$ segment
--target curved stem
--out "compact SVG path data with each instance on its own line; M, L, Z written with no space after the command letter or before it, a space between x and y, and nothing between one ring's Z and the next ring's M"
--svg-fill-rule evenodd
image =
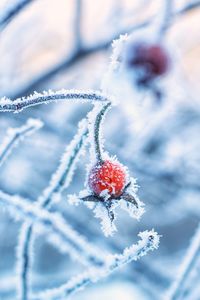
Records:
M102 154L102 150L101 133L101 125L105 115L108 110L111 106L111 102L108 103L102 107L100 111L97 115L95 119L94 128L94 141L95 153L97 161L99 162L103 161Z
M109 100L107 96L98 91L93 91L67 90L63 90L65 89L55 92L51 91L40 93L34 93L34 94L27 97L19 98L15 100L11 101L13 100L3 97L5 98L0 99L0 112L17 112L21 111L25 108L38 105L41 104L47 104L51 102L56 102L62 100L72 100L80 102L92 102L90 103L99 102L108 102Z

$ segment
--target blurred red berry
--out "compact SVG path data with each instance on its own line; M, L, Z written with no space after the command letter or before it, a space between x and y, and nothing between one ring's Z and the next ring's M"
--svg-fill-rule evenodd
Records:
M126 61L129 68L134 68L138 73L138 82L142 84L148 84L152 80L159 76L163 75L168 71L169 67L169 56L166 50L162 45L154 43L135 42L134 44L129 44L127 50L126 57Z
M107 160L103 162L101 162L96 165L90 170L88 182L90 188L92 192L98 196L104 191L107 191L108 195L115 197L119 197L123 192L126 182L126 173L124 167L119 163Z

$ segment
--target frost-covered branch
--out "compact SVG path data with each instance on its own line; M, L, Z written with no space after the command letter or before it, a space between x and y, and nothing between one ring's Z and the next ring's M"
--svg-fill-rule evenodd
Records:
M67 223L61 215L57 213L53 213L49 212L43 208L40 208L38 204L31 203L24 198L7 194L1 191L0 192L0 201L3 207L7 208L10 213L14 218L18 219L32 223L37 223L36 230L38 234L44 233L48 232L48 240L63 253L68 253L82 263L89 265L91 264L95 265L100 266L104 265L104 254L90 244L67 224Z
M15 0L14 3L8 4L6 6L0 13L0 29L2 26L2 28L9 24L12 20L15 17L28 5L35 0ZM12 0L11 2L13 2Z
M24 126L17 128L9 128L7 132L7 134L0 146L0 166L3 164L8 157L12 150L19 142L25 138L25 137L30 135L43 126L43 124L40 120L36 119L28 119L28 120Z
M33 295L32 299L65 299L72 294L76 293L78 291L83 288L88 284L96 282L101 279L108 276L113 272L132 261L136 261L148 253L148 252L158 248L159 242L159 235L153 230L151 231L146 231L142 232L138 235L141 239L137 244L133 245L129 248L126 248L121 255L112 255L107 258L107 263L104 268L96 269L90 269L83 274L73 278L65 284L59 287L54 289L48 290L46 292L42 292L36 295Z
M92 91L68 90L63 89L55 92L51 91L40 93L35 92L35 93L27 97L19 98L15 100L12 100L8 98L4 97L0 99L0 112L17 112L21 111L25 108L32 106L35 106L41 104L47 104L51 102L62 101L67 100L67 101L71 100L79 102L89 102L93 103L98 102L105 102L110 101L108 96L104 94L99 91Z
M38 200L39 204L44 207L49 207L54 196L58 195L59 196L62 191L68 187L71 182L74 172L76 166L81 154L82 154L86 145L87 140L88 130L87 120L85 119L79 123L78 127L78 131L77 133L69 145L67 145L61 160L58 168L52 177L49 186L44 191L42 196Z
M169 293L166 297L166 300L179 300L183 299L183 296L186 283L189 277L196 266L197 263L200 257L200 223L198 227L198 228L192 240L190 247L189 247L179 271L177 280L174 283Z
M17 280L18 278L17 287L17 299L21 300L23 299L24 300L29 299L28 294L28 292L30 288L30 275L29 271L33 258L33 252L32 254L33 248L33 226L31 226L31 222L30 221L23 223L18 240L17 253Z
M49 185L44 191L42 195L39 198L37 202L41 207L50 207L56 195L60 196L61 192L68 187L72 179L73 174L78 160L83 151L86 144L88 131L87 123L86 118L79 123L78 128L78 132L75 136L71 143L67 146L59 166L57 170L53 175ZM29 271L31 267L31 261L32 245L34 241L34 230L33 232L34 225L28 222L23 225L22 228L19 239L19 244L17 256L18 258L18 264L17 268L20 275L19 280L20 281L18 295L19 293L19 299L25 300L28 299L28 287L30 286L29 281Z

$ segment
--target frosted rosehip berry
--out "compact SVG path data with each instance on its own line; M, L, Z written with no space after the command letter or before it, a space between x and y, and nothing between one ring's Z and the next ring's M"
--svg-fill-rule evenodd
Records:
M105 191L106 192L107 192L109 196L115 197L119 197L123 192L126 182L126 175L125 168L119 163L107 160L102 162L98 163L91 169L89 173L88 184L92 192L98 196Z
M159 76L163 75L168 71L169 67L169 56L165 48L161 45L157 43L148 43L135 41L134 43L128 45L126 53L126 62L128 67L133 69L137 71L139 75L138 78L138 83L143 84L148 84L152 80Z

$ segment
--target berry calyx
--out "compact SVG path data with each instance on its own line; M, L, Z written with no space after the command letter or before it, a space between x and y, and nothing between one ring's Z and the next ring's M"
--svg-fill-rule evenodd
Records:
M120 196L123 192L126 182L126 173L125 169L121 164L117 162L113 162L109 160L105 160L105 161L97 163L90 171L89 174L88 183L89 187L94 194L98 196L100 196L104 194L104 193L110 196L115 198Z
M169 56L165 48L161 44L157 43L150 43L139 41L135 41L134 43L130 43L127 48L126 55L126 63L129 69L132 68L138 72L138 84L147 84L154 79L167 73L170 63Z

